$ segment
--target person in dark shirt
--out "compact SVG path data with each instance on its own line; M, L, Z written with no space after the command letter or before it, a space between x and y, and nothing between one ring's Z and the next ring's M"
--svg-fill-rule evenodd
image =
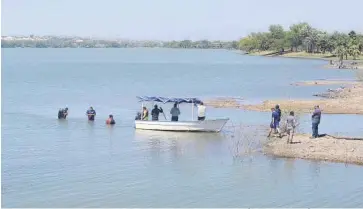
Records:
M139 112L137 112L135 118L135 120L141 120L141 113Z
M156 105L154 105L154 108L151 113L152 117L152 121L158 121L159 117L159 114L162 113L163 113L163 109L162 108L158 108L158 106Z
M95 120L96 112L93 108L94 107L90 107L89 111L88 109L86 113L88 117L88 120L93 121Z
M106 120L106 124L113 125L115 124L115 121L112 114L108 116L110 117Z
M278 119L277 117L278 121L279 123L281 121L281 117L282 113L281 115L281 110L278 104L277 106L276 104L275 109L275 110L278 114Z
M58 119L66 119L66 118L68 114L68 108L67 107L64 109L60 109L58 112Z
M321 111L318 105L314 107L314 111L312 115L312 138L318 138L319 136L318 131L318 127L320 123L321 117Z
M278 112L277 112L275 108L271 108L272 114L272 116L270 126L270 131L268 135L269 138L271 134L274 129L275 133L278 133L280 138L282 137L281 133L279 129L279 116L280 116Z

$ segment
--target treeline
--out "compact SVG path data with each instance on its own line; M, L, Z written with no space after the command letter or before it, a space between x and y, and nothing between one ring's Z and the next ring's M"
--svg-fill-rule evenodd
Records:
M106 40L82 39L69 38L51 37L33 37L25 39L2 40L1 45L2 48L127 48L142 47L181 48L190 48L213 49L238 49L238 41L210 41L206 40L196 41L187 40L179 41L148 41Z
M341 60L345 58L347 59L350 54L355 60L363 51L363 35L359 34L354 31L349 32L348 34L339 32L329 33L314 28L307 23L298 23L300 24L295 24L289 27L289 30L285 31L281 25L271 25L267 32L252 33L243 38L239 42L239 48L247 52L273 51L282 52L289 50L293 52L297 52L304 51L308 53L327 53L327 52L339 57Z

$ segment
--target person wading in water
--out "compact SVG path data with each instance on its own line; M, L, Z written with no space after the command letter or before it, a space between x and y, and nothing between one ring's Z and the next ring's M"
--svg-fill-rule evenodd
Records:
M86 115L88 116L88 120L90 121L94 121L95 120L96 112L93 108L94 107L90 107L90 108L91 109L87 110Z
M112 114L108 116L110 117L106 120L106 124L113 125L115 124L115 121Z
M68 115L68 108L67 107L64 109L60 109L58 113L58 119L66 119L66 118Z

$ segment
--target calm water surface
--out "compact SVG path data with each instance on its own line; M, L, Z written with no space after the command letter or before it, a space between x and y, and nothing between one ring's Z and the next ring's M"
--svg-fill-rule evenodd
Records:
M363 192L362 167L344 164L273 158L260 154L235 158L233 149L235 139L232 126L240 124L258 126L269 124L269 113L264 113L227 109L207 109L208 117L229 117L231 120L224 131L217 134L170 133L136 130L132 127L135 113L140 107L135 97L139 95L164 96L189 96L205 98L217 96L241 96L251 103L271 98L310 98L313 93L323 91L327 87L305 87L289 86L292 82L316 79L352 79L354 75L350 70L322 70L323 62L301 60L242 56L232 52L217 50L126 49L2 49L2 207L249 207L285 206L290 207L357 207L363 205ZM363 116L324 115L320 132L362 136L363 132ZM70 115L66 122L56 120L58 107L70 107ZM86 122L85 111L91 105L97 110L95 123ZM113 127L104 126L104 121L109 113L113 113L118 124ZM309 116L303 116L301 126L302 131L310 131ZM192 109L188 106L182 106L182 119L190 119ZM165 110L169 109L169 105L163 105Z

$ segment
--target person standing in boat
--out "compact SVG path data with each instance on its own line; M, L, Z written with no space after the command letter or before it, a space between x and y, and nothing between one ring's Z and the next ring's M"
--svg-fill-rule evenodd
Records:
M148 120L148 115L149 113L146 107L143 107L142 118L142 120Z
M115 121L112 114L108 116L110 117L106 120L106 124L113 125L115 124Z
M88 109L86 113L88 117L89 122L90 121L94 121L95 120L96 112L93 108L94 107L90 107L89 111Z
M173 108L170 110L170 114L172 115L171 120L172 121L178 121L178 116L180 115L180 111L178 107L177 108L177 103L175 103Z
M158 121L159 117L159 114L162 113L163 113L163 109L162 108L158 108L158 106L156 105L154 105L154 108L151 113L152 117L152 121Z
M203 101L202 103L201 101L199 105L197 105L198 111L198 121L204 121L205 119L206 113L205 115L206 109L206 105L205 107Z

